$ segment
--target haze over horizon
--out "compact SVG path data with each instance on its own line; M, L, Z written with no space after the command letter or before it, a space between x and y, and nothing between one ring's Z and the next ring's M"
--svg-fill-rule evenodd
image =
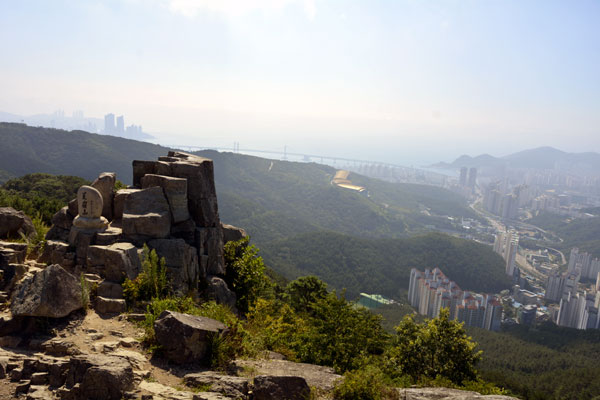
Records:
M79 110L97 118L112 111L142 125L163 143L229 146L236 140L243 147L282 149L286 144L289 151L338 155L342 157L382 160L406 165L450 161L463 154L501 156L533 147L550 146L569 152L600 151L600 29L596 22L600 14L600 3L592 1L569 3L555 1L507 2L446 1L424 3L415 1L377 1L259 0L245 1L165 0L55 1L30 1L0 3L0 49L5 56L0 67L0 111L24 115Z

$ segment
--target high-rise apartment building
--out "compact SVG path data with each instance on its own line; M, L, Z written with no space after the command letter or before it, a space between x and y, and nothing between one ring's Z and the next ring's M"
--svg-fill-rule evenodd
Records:
M476 184L477 174L477 170L475 167L471 167L469 170L468 182L468 186L473 189L475 188Z
M465 186L467 186L467 179L468 169L467 167L463 167L460 169L460 173L459 184L464 187Z
M104 116L104 133L107 134L114 134L116 130L115 121L115 115L111 113L108 114Z
M463 322L468 326L474 326L490 330L498 330L500 326L502 313L502 306L500 300L494 295L484 295L462 291L456 283L448 279L438 267L432 270L426 269L423 273L413 268L410 275L408 298L411 305L417 309L420 314L433 318L438 316L442 308L449 308L450 318Z

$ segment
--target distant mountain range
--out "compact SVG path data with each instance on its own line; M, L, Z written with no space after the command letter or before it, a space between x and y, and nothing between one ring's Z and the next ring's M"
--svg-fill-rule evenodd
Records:
M569 153L550 147L540 147L538 148L526 150L502 157L496 157L486 154L473 157L466 155L461 156L451 163L441 162L434 165L431 167L447 169L458 169L462 167L493 168L540 169L538 170L559 169L587 173L591 173L598 174L600 170L600 154L592 152L578 153Z

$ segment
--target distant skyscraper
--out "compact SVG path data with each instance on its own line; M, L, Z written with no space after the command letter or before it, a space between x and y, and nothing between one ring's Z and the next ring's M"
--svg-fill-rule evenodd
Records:
M548 277L546 290L545 295L545 299L551 301L555 302L559 302L562 296L564 290L565 278L560 272L555 272Z
M114 134L115 132L115 115L111 113L108 114L104 116L104 133L107 134Z
M116 131L119 135L123 135L125 131L124 122L124 116L120 115L122 116L118 116L116 120Z
M469 170L468 182L468 186L471 188L475 188L476 184L477 173L477 169L475 167L471 167Z
M460 177L459 184L462 186L467 186L467 178L468 168L466 167L462 167L460 170Z

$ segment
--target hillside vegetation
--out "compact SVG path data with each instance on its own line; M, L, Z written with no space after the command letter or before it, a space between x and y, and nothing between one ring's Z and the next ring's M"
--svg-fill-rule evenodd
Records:
M510 282L505 275L502 259L487 246L437 233L401 239L363 239L331 232L320 232L300 235L292 238L268 243L262 247L262 253L268 265L288 278L305 275L316 275L332 286L338 288L346 288L349 298L357 296L359 292L378 293L391 297L400 298L402 291L408 288L410 271L413 267L421 269L439 267L451 279L455 281L465 290L488 292L497 292L510 286Z
M135 159L155 159L159 156L167 153L168 149L157 145L106 135L100 135L79 131L68 131L56 129L39 127L32 127L22 124L0 122L0 170L6 171L10 177L20 176L31 173L41 172L60 175L76 175L89 180L95 179L100 172L107 171L117 172L117 178L126 183L132 183L131 162Z
M478 344L484 355L478 368L483 378L530 399L540 400L544 399L597 399L600 392L600 367L597 362L600 355L600 331L596 330L581 331L569 328L561 328L549 322L532 328L520 325L507 327L501 332L497 333L469 327L469 333Z
M563 241L554 245L567 254L564 255L568 256L570 249L577 246L581 251L585 251L590 253L595 257L600 257L600 217L587 218L583 219L572 219L552 213L543 212L527 221L527 222L546 230L556 233Z
M75 197L79 187L91 183L82 178L73 176L56 176L48 174L36 173L7 181L4 185L0 186L0 207L11 207L24 212L31 217L39 216L44 223L50 224L53 215L69 201Z
M362 239L405 238L428 231L424 226L448 223L444 215L459 217L477 217L463 199L449 191L437 187L389 183L351 173L350 179L368 189L369 196L335 186L330 183L336 171L333 167L310 163L300 163L271 160L238 154L201 151L199 155L213 159L221 221L245 228L259 247L264 248L267 261L274 269L292 279L307 273L316 273L337 289L347 287L349 294L368 291L396 296L399 288L407 285L407 273L412 265L421 268L448 265L448 274L468 289L487 291L506 287L499 260L487 262L490 253L481 254L477 244L441 236L415 247ZM131 162L135 159L153 159L167 153L168 149L142 142L83 132L31 127L21 124L0 123L0 140L7 144L0 149L0 169L18 177L31 172L76 175L91 180L104 171L115 171L121 181L130 182ZM33 183L30 178L7 185L13 193L12 204L27 212L30 205L17 203L14 196L27 198L60 197L60 203L43 208L43 220L49 222L53 210L70 200L62 189L54 187L56 195L48 195L52 184L44 178ZM333 255L323 248L307 250L310 242L318 242L321 237L328 243L334 243L341 250ZM461 269L466 277L471 271L482 271L481 276L490 279L485 285L478 284L475 278L460 280ZM67 188L66 193L73 193L78 182L61 181ZM293 259L282 258L285 251L293 255ZM392 257L386 255L389 247L395 248ZM334 236L323 232L334 232L348 237ZM386 276L394 276L393 285Z
M420 206L430 209L434 214L476 218L476 214L468 207L465 200L445 189L421 185L395 184L352 174L349 178L368 189L369 196L334 186L331 182L336 170L332 167L311 163L300 163L271 160L238 154L201 151L198 155L214 159L215 175L221 217L225 222L244 227L260 246L267 242L306 232L326 230L362 237L402 237L423 231L426 224L436 224L439 219L420 214Z

